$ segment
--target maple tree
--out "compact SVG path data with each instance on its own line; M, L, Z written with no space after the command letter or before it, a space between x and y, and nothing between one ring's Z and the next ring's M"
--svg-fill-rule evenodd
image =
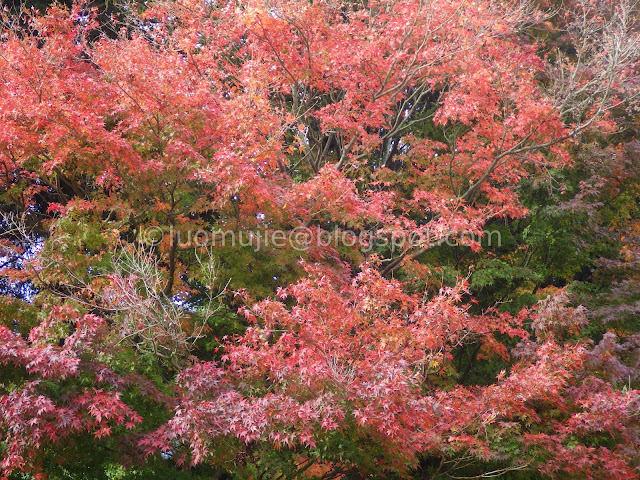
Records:
M595 346L585 339L591 324L584 307L573 305L565 292L544 291L546 278L537 278L527 308L503 309L498 295L473 298L491 273L444 275L441 249L483 254L483 231L492 224L536 218L523 186L571 170L586 140L612 138L625 116L635 115L640 48L636 8L631 2L571 2L564 7L505 1L253 1L160 1L122 6L108 21L87 3L3 14L0 59L0 188L3 266L0 336L2 464L5 475L57 476L92 448L123 468L109 478L123 478L127 469L189 467L212 476L236 475L242 478L484 477L527 473L551 477L634 478L640 475L640 393L631 382L638 339L627 330L607 331ZM618 188L615 157L609 172L581 182L579 195L553 208L591 211L601 190ZM472 344L475 359L506 367L482 382L472 383L457 360ZM501 271L520 251L503 260L486 255L475 263Z

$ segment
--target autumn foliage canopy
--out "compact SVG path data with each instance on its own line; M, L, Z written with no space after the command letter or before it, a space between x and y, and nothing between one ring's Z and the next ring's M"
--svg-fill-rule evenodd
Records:
M561 270L527 277L540 253L534 232L540 215L531 193L544 184L559 192L554 212L583 215L599 225L581 236L594 259L613 244L609 260L634 265L632 233L609 240L615 232L635 232L634 165L640 45L636 6L626 2L521 3L509 0L377 0L369 1L237 0L162 0L121 5L108 16L92 3L4 12L0 41L0 275L0 469L11 478L147 478L258 478L267 479L320 478L553 478L628 479L640 477L640 339L638 323L621 321L635 303L586 307L554 280ZM492 246L486 242L492 228L522 230L529 243ZM638 276L617 266L616 285L636 285ZM509 294L493 289L501 278Z

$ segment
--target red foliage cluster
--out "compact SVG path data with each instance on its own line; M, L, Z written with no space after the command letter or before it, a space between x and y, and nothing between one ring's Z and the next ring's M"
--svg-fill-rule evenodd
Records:
M435 291L419 282L427 268L416 261L426 250L457 234L459 243L480 250L477 238L488 220L526 216L518 195L518 183L553 168L571 165L568 146L587 128L608 127L607 114L625 91L630 65L613 65L607 90L599 88L597 71L558 57L555 66L582 96L564 97L543 82L552 61L539 54L542 46L521 33L543 17L511 2L410 0L354 2L286 0L228 2L156 1L112 38L87 36L96 26L81 5L27 16L20 27L2 29L0 66L0 185L4 198L25 211L50 216L44 248L26 263L46 302L40 323L24 336L0 325L0 363L18 373L15 386L0 398L0 430L6 438L1 469L39 471L37 452L71 435L90 432L96 437L124 435L143 420L122 398L133 387L169 410L170 420L145 432L138 444L147 456L162 451L180 463L212 462L223 440L290 448L316 459L322 443L328 462L358 463L332 452L332 438L342 436L364 451L376 449L377 468L405 472L426 455L502 462L515 470L535 466L550 477L562 473L592 478L635 478L638 474L640 391L615 389L592 374L607 367L609 336L596 346L565 340L585 324L584 312L559 297L513 316L492 309L474 314L466 281ZM117 333L120 310L110 309L117 277L92 275L97 265L117 258L109 248L146 226L197 229L213 219L224 227L246 232L257 227L293 231L296 227L348 229L377 236L423 239L396 252L363 252L357 246L316 246L301 263L291 249L276 260L302 272L297 282L240 310L249 324L244 334L223 340L221 361L201 361L194 357L172 362L179 390L174 399L161 394L149 380L110 369L128 345ZM458 385L452 363L454 351L469 340L481 344L483 357L512 361L505 343L518 341L517 361L490 386ZM163 316L162 303L175 305L194 289L193 270L166 239L156 249L165 286L138 314ZM418 277L414 282L393 279L401 266ZM595 434L612 438L594 448L584 440ZM141 276L130 275L128 288L135 292ZM180 317L170 328L193 328ZM607 59L607 52L593 50L592 59ZM74 385L62 393L50 385Z

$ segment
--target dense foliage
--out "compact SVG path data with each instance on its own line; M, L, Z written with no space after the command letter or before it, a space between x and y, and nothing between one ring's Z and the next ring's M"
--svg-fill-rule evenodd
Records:
M0 35L0 338L0 468L8 478L257 478L552 478L627 479L640 477L640 323L638 114L640 41L637 6L630 2L534 2L441 0L310 1L296 0L159 0L147 3L53 5L46 9L5 8Z

